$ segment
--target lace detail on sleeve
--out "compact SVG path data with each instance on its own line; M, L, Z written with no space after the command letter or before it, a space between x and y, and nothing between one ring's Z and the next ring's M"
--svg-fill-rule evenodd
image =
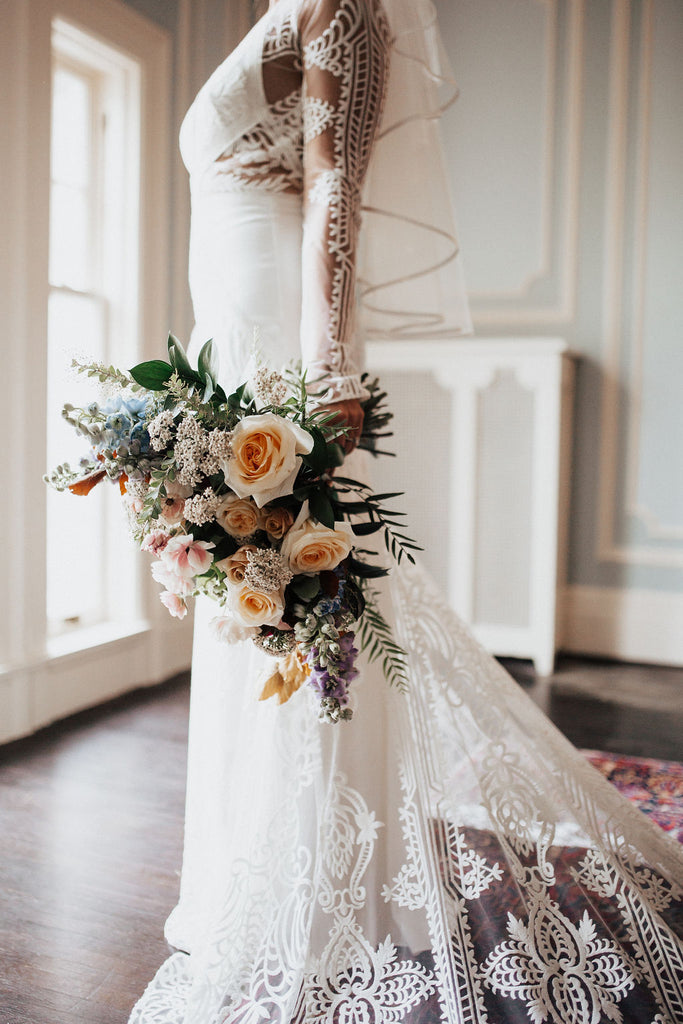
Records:
M304 161L304 229L302 259L302 355L311 377L325 376L330 386L324 397L329 401L364 395L358 376L362 361L359 342L354 333L356 264L360 218L361 192L383 106L391 41L389 27L381 5L370 0L316 0L301 7L300 32L303 59Z

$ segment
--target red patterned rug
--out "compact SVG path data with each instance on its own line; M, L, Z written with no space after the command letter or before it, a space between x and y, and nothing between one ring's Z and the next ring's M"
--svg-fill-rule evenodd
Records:
M663 829L683 844L683 763L636 757L591 750L583 750L586 757L618 790Z

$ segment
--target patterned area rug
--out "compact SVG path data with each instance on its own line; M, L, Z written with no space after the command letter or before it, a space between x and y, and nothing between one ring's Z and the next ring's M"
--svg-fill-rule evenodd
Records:
M664 830L683 844L683 763L636 757L590 750L583 751L589 760L619 791Z

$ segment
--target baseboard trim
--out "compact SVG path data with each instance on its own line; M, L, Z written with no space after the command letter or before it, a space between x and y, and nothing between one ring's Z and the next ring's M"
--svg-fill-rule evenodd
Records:
M106 630L102 631L102 641L97 643L93 636L84 637L84 646L78 647L76 637L69 638L69 644L53 644L53 650L29 665L0 669L0 743L25 736L54 721L142 686L153 685L189 667L191 656L192 630L190 622L180 624L171 621L155 627L137 627L128 634L107 639Z
M574 585L566 588L564 606L563 649L572 652L610 657L620 660L679 666L683 666L683 594L650 590L620 589Z

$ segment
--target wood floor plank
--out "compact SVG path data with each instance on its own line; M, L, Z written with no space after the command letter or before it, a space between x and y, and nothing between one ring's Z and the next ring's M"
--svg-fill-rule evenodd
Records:
M29 739L0 748L0 1024L126 1024L129 1011L169 951L162 934L163 924L177 897L182 841L189 682L184 676L155 689L134 694L54 726ZM507 663L512 672L577 745L682 760L683 727L683 671L614 665L567 659L550 679L536 680L525 663Z

